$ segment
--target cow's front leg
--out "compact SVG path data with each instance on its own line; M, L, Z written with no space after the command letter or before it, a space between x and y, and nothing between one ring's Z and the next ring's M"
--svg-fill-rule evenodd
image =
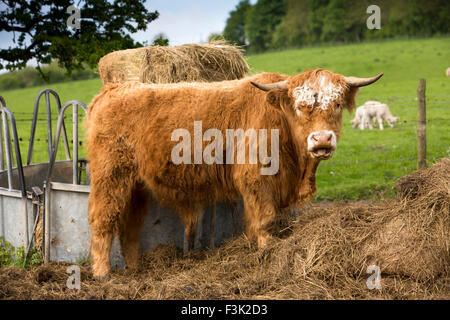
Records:
M316 193L317 192L315 175L318 166L321 160L313 159L306 160L305 169L302 178L300 182L298 204L301 205L306 202L311 200Z
M193 230L192 226L188 224L186 224L185 227L184 235L183 250L183 254L186 256L191 249L191 243L193 243L195 235L195 229Z
M246 234L249 239L256 239L258 248L264 248L271 237L270 231L271 231L274 225L276 213L275 207L271 200L267 199L267 195L260 195L249 192L249 194L243 194L244 206L244 215L246 223Z

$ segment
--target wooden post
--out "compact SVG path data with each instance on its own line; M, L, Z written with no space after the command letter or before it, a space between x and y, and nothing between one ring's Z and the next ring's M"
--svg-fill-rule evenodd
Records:
M426 168L426 94L425 96L426 88L426 80L420 78L417 91L418 107L418 121L417 128L418 150L418 169Z

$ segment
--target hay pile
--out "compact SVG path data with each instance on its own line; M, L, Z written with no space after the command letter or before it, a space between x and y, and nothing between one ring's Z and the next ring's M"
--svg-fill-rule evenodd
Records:
M52 264L27 271L11 269L0 269L0 298L85 299L321 299L450 299L450 257L449 253L450 231L450 158L444 158L429 169L418 171L398 181L398 198L379 202L362 201L349 203L313 203L302 208L289 236L283 239L274 238L265 250L258 250L243 236L230 241L221 248L193 253L188 257L183 257L181 250L170 246L161 246L143 257L140 270L133 274L117 270L108 281L97 281L92 278L89 268L83 266L81 291L69 290L65 287L67 265ZM366 283L369 276L366 272L367 265L376 263L382 270L381 289L368 290Z
M367 257L372 257L374 264L379 264L386 273L404 275L419 280L432 280L439 277L450 277L450 158L444 158L429 169L420 170L399 180L397 186L399 200L390 209L388 217L379 214L374 217L382 224L375 234L366 244L363 250Z
M248 65L240 49L223 41L216 41L204 45L196 44L188 44L174 47L156 46L124 50L113 52L101 58L98 65L99 74L104 85L108 83L118 83L126 81L136 81L150 83L203 82L207 82L240 79L249 71Z

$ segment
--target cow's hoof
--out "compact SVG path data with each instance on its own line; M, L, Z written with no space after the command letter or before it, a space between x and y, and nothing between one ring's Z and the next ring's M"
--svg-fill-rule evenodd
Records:
M98 281L102 282L106 282L106 281L110 280L111 276L111 274L110 273L106 273L108 274L100 275L93 274L93 278Z
M93 271L93 275L94 279L103 281L108 279L110 275L111 269L109 268L95 268L94 266Z
M271 240L272 237L268 235L264 235L262 236L258 236L257 242L258 246L258 249L262 249L266 248L268 244Z

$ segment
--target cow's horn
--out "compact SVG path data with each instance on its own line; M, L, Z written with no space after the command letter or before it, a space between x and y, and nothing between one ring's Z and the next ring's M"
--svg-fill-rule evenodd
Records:
M351 87L360 87L369 85L375 82L384 75L381 72L380 74L374 77L369 78L365 78L351 77L353 76L348 77L344 77L345 80L347 84Z
M253 85L259 89L264 91L268 91L272 89L287 89L287 81L285 80L286 81L275 82L277 83L265 84L259 84L252 81L250 81L252 85Z

